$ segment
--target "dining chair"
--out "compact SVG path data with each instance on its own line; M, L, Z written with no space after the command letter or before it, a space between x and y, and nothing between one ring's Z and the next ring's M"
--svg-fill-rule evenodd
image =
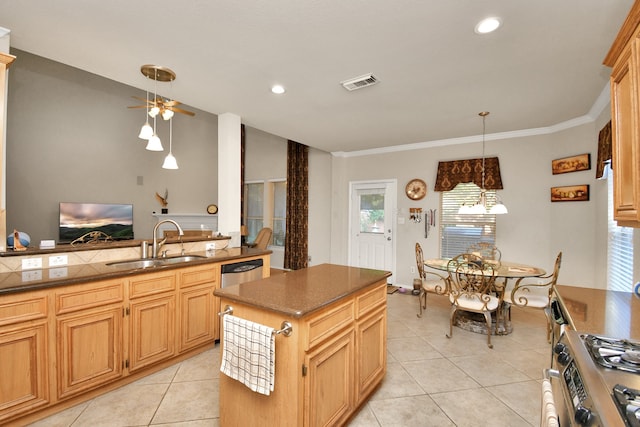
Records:
M453 325L457 311L465 311L483 314L487 325L487 344L489 348L494 348L491 343L492 327L492 313L496 311L500 304L500 299L494 295L493 283L495 279L495 272L493 266L484 262L481 257L474 254L461 254L449 261L448 268L450 275L450 283L449 298L451 303L450 324L449 334L446 334L447 338L451 338L453 333Z
M246 244L249 247L260 249L266 249L273 233L271 228L266 227L261 229L258 233L254 242Z
M468 253L477 254L485 259L490 260L501 261L501 251L492 243L483 241L479 241L469 246L466 251Z
M543 311L546 317L547 323L547 341L550 342L551 338L552 326L551 303L558 277L562 258L562 252L559 252L556 258L553 272L546 276L542 276L532 279L543 280L543 283L526 283L522 281L528 278L519 278L512 289L507 289L504 296L504 302L510 306L512 305L521 307L538 309ZM508 321L511 322L511 313L509 308L508 313Z
M425 269L423 252L420 244L416 242L415 250L417 269L421 282L420 294L418 295L419 309L418 317L422 317L423 310L426 310L427 300L427 294L432 293L440 295L447 295L449 290L448 283L448 278L442 276L436 273L427 271Z

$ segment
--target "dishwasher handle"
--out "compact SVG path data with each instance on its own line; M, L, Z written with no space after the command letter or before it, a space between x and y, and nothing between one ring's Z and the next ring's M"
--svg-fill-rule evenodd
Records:
M253 270L259 268L263 266L263 259L256 259L252 260L245 261L229 264L222 265L222 274L237 273L241 273Z

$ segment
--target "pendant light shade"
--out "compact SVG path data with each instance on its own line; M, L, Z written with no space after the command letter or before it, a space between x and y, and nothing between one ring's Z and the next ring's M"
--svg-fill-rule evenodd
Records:
M160 138L154 133L151 138L150 138L146 147L146 150L153 151L163 151L163 146L162 146Z
M509 212L500 199L496 193L496 203L487 211L487 201L485 185L485 142L486 128L485 124L486 118L490 113L486 111L479 113L483 120L482 147L482 178L480 194L476 202L471 206L464 204L458 208L458 214L468 214L481 215L489 213L490 214L505 214Z
M178 169L177 161L173 154L172 153L172 120L170 120L170 131L169 148L169 152L167 156L165 158L162 168L167 169Z
M147 120L143 126L141 128L140 132L138 136L141 139L145 140L149 140L153 135L153 128L152 128Z

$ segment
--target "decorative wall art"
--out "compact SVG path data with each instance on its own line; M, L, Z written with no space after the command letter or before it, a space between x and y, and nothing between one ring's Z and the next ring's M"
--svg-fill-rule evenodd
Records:
M574 172L585 170L589 170L591 167L590 157L590 153L586 153L579 155L568 157L552 160L552 171L553 175Z
M551 187L551 202L578 201L589 201L589 185L577 185L573 186Z

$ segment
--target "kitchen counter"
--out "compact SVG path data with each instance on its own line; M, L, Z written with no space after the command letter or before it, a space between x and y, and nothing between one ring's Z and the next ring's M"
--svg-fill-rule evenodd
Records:
M595 334L617 338L625 338L640 342L640 297L630 292L622 292L557 285L556 292L558 299L569 316L570 323L575 330L579 332Z
M103 262L64 266L42 269L25 270L0 274L0 296L7 294L23 292L85 282L95 280L99 280L153 272L202 264L219 262L269 254L273 251L242 247L243 248L230 248L211 251L193 252L187 254L203 256L203 258L188 262L166 265L143 269L121 269L110 266Z
M390 276L389 272L377 270L351 267L329 264L322 264L317 266L276 275L260 280L215 290L216 296L297 318L304 316Z

